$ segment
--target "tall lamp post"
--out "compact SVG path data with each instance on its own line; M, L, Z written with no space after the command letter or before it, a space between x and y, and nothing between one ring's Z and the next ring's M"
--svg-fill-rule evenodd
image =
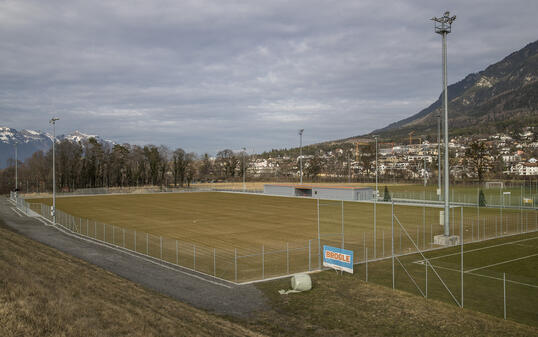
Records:
M375 139L375 180L375 198L377 199L379 194L378 189L378 135L373 135L373 136Z
M19 197L18 196L18 153L17 142L16 140L14 145L15 147L15 198Z
M437 117L438 135L437 139L438 147L438 200L442 200L442 196L441 169L441 117L440 113Z
M438 18L435 17L430 19L434 21L435 33L442 35L442 50L443 72L443 95L444 117L444 145L445 149L444 166L444 236L447 237L450 235L449 217L449 160L448 137L448 111L447 104L448 106L447 93L447 51L446 40L447 34L451 32L451 25L457 17L455 16L450 17L449 11L446 11L442 17Z
M305 129L300 129L298 133L300 137L300 154L299 158L300 162L300 184L304 183L303 182L302 162L302 137L304 130Z
M246 175L245 164L245 154L246 148L244 147L242 148L243 152L243 192L247 191L246 190L246 184L245 179Z
M55 140L56 142L55 133L55 123L60 119L55 117L54 117L49 121L53 126L53 141L52 139L53 147L53 206L51 211L53 219L53 223L56 224L56 206L55 208L56 200L56 193L55 172Z

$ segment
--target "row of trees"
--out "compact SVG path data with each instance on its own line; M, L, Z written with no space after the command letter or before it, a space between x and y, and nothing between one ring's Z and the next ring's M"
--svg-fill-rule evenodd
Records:
M236 153L228 149L219 152L213 161L206 153L200 157L194 153L190 153L180 148L172 150L164 146L157 146L153 145L141 146L125 144L108 145L99 142L92 137L85 143L75 143L65 140L56 144L56 174L57 188L64 191L82 188L109 187L119 187L152 185L181 186L188 185L195 180L210 180L227 179L242 175L243 168L241 153ZM25 161L18 163L19 190L41 191L52 189L52 149L45 153L41 151L35 153ZM15 164L13 159L5 170L0 170L0 193L6 193L15 188Z

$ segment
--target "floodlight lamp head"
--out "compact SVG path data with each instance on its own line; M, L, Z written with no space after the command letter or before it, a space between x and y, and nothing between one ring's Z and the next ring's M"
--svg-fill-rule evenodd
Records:
M56 117L54 117L48 122L54 124L56 124L54 123L60 119Z
M304 131L304 129L300 129L298 132L299 135L302 135Z
M441 34L447 34L451 32L451 24L455 21L456 17L457 16L450 17L450 12L446 11L442 17L438 18L435 17L431 19L435 22L435 32Z

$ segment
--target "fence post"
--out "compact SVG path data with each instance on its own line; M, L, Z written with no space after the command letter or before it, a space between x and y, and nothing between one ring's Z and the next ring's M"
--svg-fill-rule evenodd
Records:
M319 198L317 198L317 220L318 238L318 267L321 271L321 261L320 244L320 215L319 202Z
M368 248L366 248L366 253L365 251L366 257L366 282L368 282Z
M341 248L344 249L344 240L345 242L344 236L344 232L345 228L344 227L344 202L342 199L341 204L341 228L341 237L342 235L341 242Z
M425 259L425 298L428 298L428 261L429 260Z
M179 253L178 240L175 240L175 244L176 256L176 264L179 265Z
M86 227L87 231L86 232L86 236L89 236L89 220L87 219L86 223Z
M214 247L213 252L213 262L214 276L216 276L216 250Z
M366 260L366 243L365 232L363 232L363 247L364 257Z
M461 250L461 255L460 260L461 270L460 275L461 273L461 281L460 279L461 285L461 308L463 308L464 302L464 242L463 231L464 227L463 220L463 211L464 213L463 206L461 207L460 224L460 230Z
M235 279L236 284L237 282L237 248L234 248L234 265Z
M381 256L385 257L385 242L384 237L385 237L384 233L384 229L382 232L382 253L383 255Z
M285 273L289 275L289 245L290 244L286 243L286 270L288 271Z
M377 218L376 213L377 195L378 191L376 189L376 195L374 199L374 224L373 243L373 248L374 252L373 256L375 260L376 257L376 232ZM342 248L344 248L343 246Z
M97 238L97 233L96 228L97 230L96 220L94 220L94 238L98 239Z
M146 233L146 255L150 256L149 255L149 235L150 234Z
M123 246L125 249L125 230L123 227Z
M503 273L503 298L504 316L505 321L507 316L506 313L506 273Z
M311 271L311 240L309 240L308 243L308 270Z
M103 223L103 241L106 242L106 224Z
M419 230L420 228L418 224L417 227L417 242L416 244L418 248L420 245L420 235Z
M163 257L163 243L162 245L163 241L162 236L160 236L160 258L162 261Z
M398 227L399 231L399 251L401 255L402 252L402 235L401 231L402 232L400 227Z
M427 248L426 247L426 221L425 219L426 215L425 206L423 206L423 249Z
M112 244L115 245L115 227L116 226L112 225Z
M136 237L136 229L134 232L134 251L136 252L137 251L136 246L136 240L137 242Z
M264 279L264 245L262 245L262 279Z

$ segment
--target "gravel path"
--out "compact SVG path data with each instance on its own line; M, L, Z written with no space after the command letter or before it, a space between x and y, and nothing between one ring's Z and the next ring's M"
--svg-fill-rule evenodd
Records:
M214 279L192 271L168 264L163 264L156 260L108 246L91 240L58 230L52 226L48 226L40 219L19 214L12 203L7 198L0 198L0 216L8 227L25 236L100 267L143 286L199 308L219 314L246 318L251 313L265 309L267 304L262 293L255 287L251 285L238 285Z

